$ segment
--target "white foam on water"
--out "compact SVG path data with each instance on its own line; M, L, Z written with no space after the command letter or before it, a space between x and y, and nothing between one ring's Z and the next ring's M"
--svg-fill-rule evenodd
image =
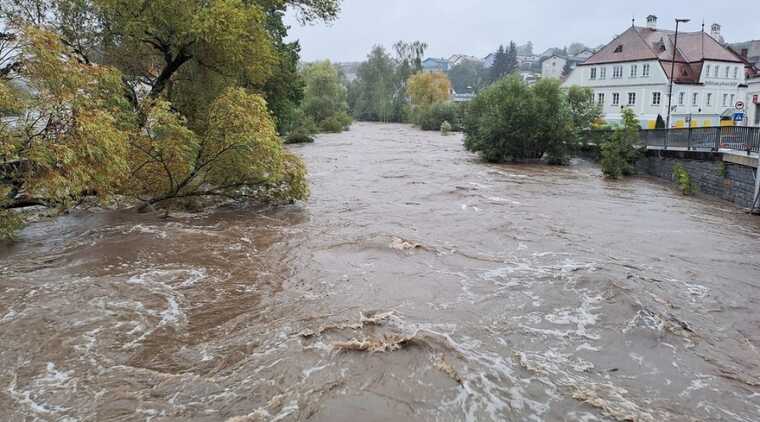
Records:
M694 379L686 389L679 394L680 397L685 398L689 397L692 392L698 391L709 387L709 384L702 379Z
M167 298L167 309L160 313L161 319L159 326L171 324L176 324L184 315L179 306L179 305L174 297L171 296Z
M128 234L138 232L136 233L152 234L156 236L157 238L164 239L168 237L167 233L163 230L155 226L147 226L140 224L138 224L133 226L128 230L124 233Z
M298 411L299 407L297 401L292 401L282 408L282 409L276 416L269 421L271 422L276 422L284 419Z
M302 372L305 378L309 378L312 374L320 371L325 369L330 366L333 366L330 364L324 364L326 365L317 366L309 368L304 369Z
M15 320L17 316L18 315L16 311L12 309L8 309L10 310L0 319L0 322L9 322Z
M32 391L27 390L21 391L17 391L17 380L15 376L11 382L7 390L11 398L20 405L28 408L35 413L50 414L63 412L69 409L62 406L54 405L39 401L32 398ZM34 388L33 390L38 390L40 393L39 389Z
M486 198L490 201L496 203L505 203L513 205L522 205L520 202L496 196L493 196Z
M47 373L45 377L40 379L39 381L53 387L63 387L70 379L70 375L75 371L61 371L57 370L55 364L52 362L47 362Z

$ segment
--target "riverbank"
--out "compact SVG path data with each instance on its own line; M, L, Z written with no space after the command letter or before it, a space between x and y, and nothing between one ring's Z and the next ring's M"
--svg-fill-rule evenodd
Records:
M760 264L748 258L760 255L760 223L727 203L683 196L668 185L643 177L607 182L595 166L489 165L463 150L461 135L443 136L402 125L357 123L347 133L319 136L315 143L292 147L308 164L312 197L303 205L263 209L228 208L206 213L162 216L119 212L73 215L31 225L21 233L22 241L0 253L0 419L197 420L313 420L317 421L390 420L460 421L465 420L718 420L751 421L760 411L760 321L755 310L760 299Z

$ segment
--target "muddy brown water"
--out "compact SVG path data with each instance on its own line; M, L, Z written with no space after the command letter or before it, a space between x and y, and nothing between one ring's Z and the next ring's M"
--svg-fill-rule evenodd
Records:
M356 124L349 133L321 136L315 144L296 147L309 166L313 197L305 204L275 209L233 208L164 218L127 212L80 213L29 226L17 244L0 246L0 421L598 421L759 421L760 409L760 221L721 202L679 195L670 186L645 177L606 182L594 165L581 161L563 168L534 165L487 165L463 150L460 136L445 137L399 125Z

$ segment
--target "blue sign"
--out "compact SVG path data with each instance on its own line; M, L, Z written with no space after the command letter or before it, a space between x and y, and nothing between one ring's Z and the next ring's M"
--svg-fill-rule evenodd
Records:
M745 114L746 113L738 112L733 114L733 120L737 122L741 122L744 120Z

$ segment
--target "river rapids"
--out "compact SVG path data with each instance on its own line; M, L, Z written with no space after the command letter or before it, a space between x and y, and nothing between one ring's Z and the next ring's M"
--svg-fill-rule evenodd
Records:
M682 196L671 186L646 177L607 182L593 164L580 160L567 167L485 164L463 149L461 136L419 131L408 126L360 123L344 134L320 136L315 144L294 147L310 167L311 198L308 203L278 208L229 207L197 214L145 215L130 211L77 213L29 225L16 244L0 246L0 421L216 421L239 422L262 421L759 421L760 407L760 220L711 199Z

